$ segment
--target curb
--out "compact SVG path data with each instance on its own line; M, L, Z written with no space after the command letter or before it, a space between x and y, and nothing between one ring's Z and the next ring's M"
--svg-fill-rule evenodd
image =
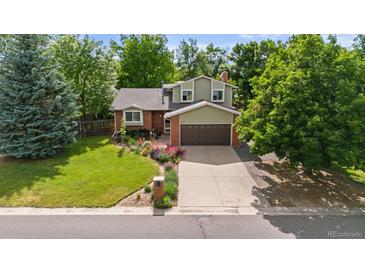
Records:
M13 207L7 208L0 208L0 216L65 216L110 215L133 215L156 216L179 216L183 215L188 216L201 215L221 215L232 216L255 215L286 216L294 215L301 216L351 216L356 215L365 216L365 208L352 208L348 209L344 208L307 208L285 207L263 207L259 208L249 207L174 207L170 209L163 210L150 207L123 207L101 208L30 208L26 207L20 208Z

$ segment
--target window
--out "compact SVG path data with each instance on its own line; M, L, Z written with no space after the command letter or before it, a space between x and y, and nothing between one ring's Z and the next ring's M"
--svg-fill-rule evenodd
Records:
M127 125L128 124L142 124L142 119L141 121L142 115L142 111L126 111L124 113L124 117Z
M224 93L223 93L224 91L220 89L214 89L212 92L212 101L215 102L223 102L224 100Z
M191 90L182 90L182 94L181 99L182 102L192 102L193 100L193 91Z

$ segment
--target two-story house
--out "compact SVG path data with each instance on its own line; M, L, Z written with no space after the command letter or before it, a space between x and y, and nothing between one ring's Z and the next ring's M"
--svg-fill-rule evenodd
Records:
M233 94L237 87L228 83L228 73L225 71L221 74L220 81L209 77L201 76L185 81L172 84L165 84L160 88L122 88L119 92L112 105L113 110L115 114L115 131L120 131L121 119L124 119L127 129L131 130L144 128L150 130L156 130L166 134L170 134L170 145L238 145L239 143L236 131L233 126L234 121L239 113L236 109L232 107L232 100Z

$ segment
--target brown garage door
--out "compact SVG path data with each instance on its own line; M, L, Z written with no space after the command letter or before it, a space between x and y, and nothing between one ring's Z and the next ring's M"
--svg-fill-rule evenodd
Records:
M230 145L231 131L231 124L203 124L201 125L181 125L181 145Z

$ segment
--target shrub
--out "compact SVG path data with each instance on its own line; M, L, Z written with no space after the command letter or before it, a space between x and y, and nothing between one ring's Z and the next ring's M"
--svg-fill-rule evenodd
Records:
M118 157L122 157L125 151L125 147L120 147L119 151L118 152Z
M143 143L145 142L144 139L140 138L138 138L136 142L136 143L138 147L142 147Z
M179 164L181 162L181 158L182 157L179 156L175 157L172 161L174 162L172 163Z
M151 149L148 147L146 147L141 150L141 154L146 157L149 155Z
M140 155L141 153L141 149L138 145L134 151L135 154Z
M173 205L170 197L166 195L166 196L163 197L163 199L158 200L154 202L154 206L157 208L171 208Z
M165 182L164 189L165 195L167 195L171 197L172 199L176 199L177 197L177 193L178 177L175 171L176 170L171 169L165 173Z
M160 153L159 157L158 158L159 162L164 163L168 162L170 159L169 155L165 153Z
M173 166L170 164L166 165L164 168L165 172L168 172L173 169Z
M185 150L184 150L180 147L176 146L172 146L168 145L166 148L166 151L169 155L177 157L178 156L183 156L185 154Z
M164 189L165 195L167 195L173 199L175 200L177 197L177 184L175 183L171 183L172 182L168 183L165 183L164 185Z
M178 184L178 177L175 171L175 170L171 169L173 170L169 170L171 171L166 172L165 177L165 184L173 183L174 184Z
M129 137L128 142L127 144L130 145L136 145L136 139L133 137Z
M120 138L124 141L125 138L127 137L126 124L124 120L125 119L121 119L120 133Z
M152 190L151 186L148 185L144 187L144 191L147 193L150 193Z
M150 153L150 157L155 160L158 160L161 152L160 149L161 148L156 147L158 148L153 148Z
M144 141L141 145L142 149L147 148L152 149L152 145L151 141Z

